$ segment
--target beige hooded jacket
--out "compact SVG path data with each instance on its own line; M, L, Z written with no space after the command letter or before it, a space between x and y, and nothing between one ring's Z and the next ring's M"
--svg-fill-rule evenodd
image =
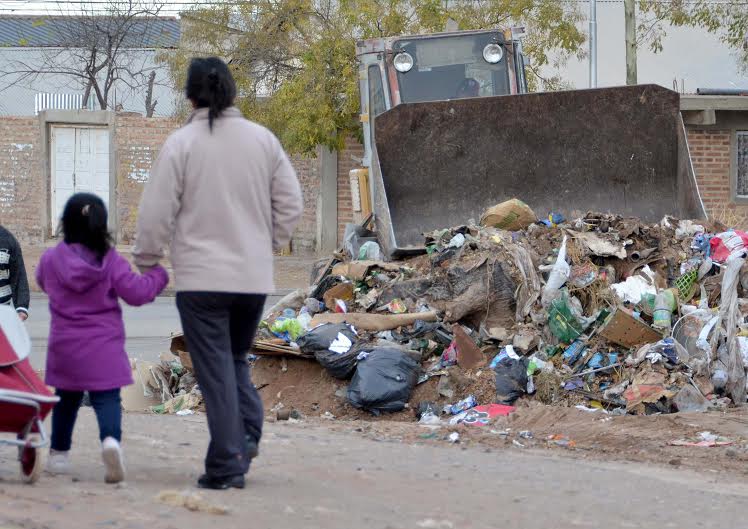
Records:
M153 167L141 201L134 255L136 265L142 268L152 267L164 258L164 248L171 244L170 255L178 291L205 291L266 294L274 291L273 272L273 251L287 244L302 212L301 190L293 167L276 137L264 127L244 119L237 108L228 108L214 121L213 130L209 129L207 109L197 109L185 126L171 134L164 144Z

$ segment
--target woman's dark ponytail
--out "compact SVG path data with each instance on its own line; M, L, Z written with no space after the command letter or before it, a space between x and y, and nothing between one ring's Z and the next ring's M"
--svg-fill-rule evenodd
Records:
M218 118L225 109L233 105L236 95L236 85L227 65L220 59L216 57L196 58L191 61L188 71L186 86L186 96L198 108L208 108L209 128L212 130L214 121Z

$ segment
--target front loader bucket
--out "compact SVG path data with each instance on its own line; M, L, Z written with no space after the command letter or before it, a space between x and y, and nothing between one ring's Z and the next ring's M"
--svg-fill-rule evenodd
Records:
M423 247L422 233L479 219L484 209L515 196L528 204L541 218L554 211L570 217L574 212L599 211L639 217L651 223L667 215L688 218L705 218L689 156L677 93L652 84L628 87L505 96L427 103L401 104L376 118L371 187L380 241L390 255Z

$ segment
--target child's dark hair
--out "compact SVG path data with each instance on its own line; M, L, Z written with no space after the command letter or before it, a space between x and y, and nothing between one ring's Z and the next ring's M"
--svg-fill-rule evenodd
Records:
M236 85L233 77L227 65L220 59L216 57L192 59L188 71L185 89L187 98L194 103L197 108L209 108L209 126L212 131L214 120L219 117L223 110L232 106L236 95Z
M108 215L104 202L98 196L87 193L77 193L70 198L65 206L61 221L61 227L65 243L70 244L81 244L97 254L98 258L103 258L112 246L112 240L108 228Z

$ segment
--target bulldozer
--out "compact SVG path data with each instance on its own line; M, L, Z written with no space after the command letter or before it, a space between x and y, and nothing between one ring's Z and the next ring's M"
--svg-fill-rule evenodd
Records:
M666 215L692 219L707 217L696 182L679 107L679 93L654 85L532 93L528 90L522 28L512 28L371 39L357 42L364 146L363 167L356 171L362 209L372 212L376 235L384 254L390 258L423 251L423 233L477 219L485 209L503 201L519 197L541 217L555 212L567 216L586 211L610 212L654 222Z

